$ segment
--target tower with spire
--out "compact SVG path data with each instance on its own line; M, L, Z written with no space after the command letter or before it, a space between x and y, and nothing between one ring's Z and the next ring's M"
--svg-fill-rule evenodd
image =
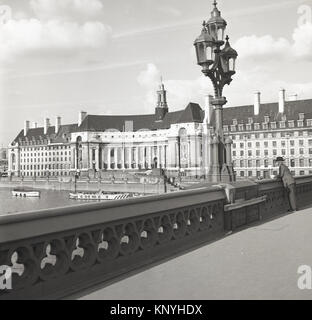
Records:
M168 113L168 106L167 102L166 91L163 82L162 77L161 77L159 89L157 92L157 97L158 97L157 101L157 105L155 109L156 121L162 121L167 113Z

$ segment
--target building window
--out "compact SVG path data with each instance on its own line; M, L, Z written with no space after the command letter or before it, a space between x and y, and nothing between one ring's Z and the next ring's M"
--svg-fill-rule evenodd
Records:
M260 156L260 150L256 150L256 155L257 157Z
M288 120L288 127L290 128L294 128L294 120L290 120L289 122Z
M233 125L236 126L238 124L237 119L233 119Z
M251 131L252 130L251 125L252 124L247 124L246 126L246 130L249 131Z
M307 126L312 126L312 119L308 119L307 122Z
M233 157L236 157L236 151L233 151Z
M264 143L264 147L267 148L268 148L268 142L266 140Z
M291 149L290 152L291 155L294 155L295 154L295 150L293 149Z
M263 123L262 126L263 130L267 130L268 128L268 123Z
M252 155L252 150L248 150L248 156L251 157Z
M260 128L260 124L259 123L255 123L254 125L254 129L257 130L261 129Z
M248 160L248 167L251 168L252 166L252 160Z
M271 129L276 129L276 122L271 122Z
M292 146L293 147L295 143L295 141L294 140L290 140L290 146Z
M290 167L295 167L295 161L296 160L292 159L290 161Z
M284 155L286 155L286 150L284 149L282 149L282 155L286 156Z
M304 154L304 150L305 149L301 148L299 150L300 155L303 155Z
M260 142L256 142L256 147L260 147Z
M305 175L305 171L301 170L299 174L302 176Z
M239 126L239 131L244 131L244 126L245 125L241 124Z
M273 149L273 156L277 156L277 150L275 149Z
M299 140L299 145L302 146L304 145L304 140Z
M243 157L244 155L244 151L240 151L240 156Z
M285 121L280 121L279 124L280 128L285 128Z
M303 127L303 120L298 120L297 123L298 128L299 127Z
M272 144L273 147L277 147L277 142L275 141L273 141Z
M299 161L299 165L300 167L304 167L304 159L300 159Z
M236 131L236 126L235 125L231 125L231 131L234 132Z
M256 167L260 167L260 160L256 160Z
M240 160L240 166L241 168L244 167L244 161L242 160Z
M245 176L245 172L244 171L240 171L240 176L243 177Z

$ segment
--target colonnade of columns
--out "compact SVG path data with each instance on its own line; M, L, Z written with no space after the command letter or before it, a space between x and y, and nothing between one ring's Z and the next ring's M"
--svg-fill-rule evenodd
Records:
M129 169L151 169L156 167L159 168L165 168L167 165L167 157L168 147L167 145L147 146L127 146L127 145L123 147L119 146L106 146L102 147L101 156L96 159L96 169L120 170Z

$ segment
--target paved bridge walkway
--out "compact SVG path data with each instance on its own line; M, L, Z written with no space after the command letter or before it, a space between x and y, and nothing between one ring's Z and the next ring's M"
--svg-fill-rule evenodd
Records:
M220 240L153 267L149 269L110 285L85 294L82 299L184 299L312 299L312 290L299 290L297 284L299 276L297 270L300 265L308 265L312 267L312 208L308 208L263 224L259 224L228 236Z

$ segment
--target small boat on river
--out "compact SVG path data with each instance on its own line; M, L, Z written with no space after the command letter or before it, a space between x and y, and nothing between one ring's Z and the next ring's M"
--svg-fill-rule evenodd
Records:
M133 196L129 193L115 193L117 194L111 193L106 193L102 191L98 191L100 192L80 192L70 193L69 195L70 199L79 200L119 200L131 198Z
M40 191L32 189L24 188L16 188L12 190L12 195L16 197L40 197Z

